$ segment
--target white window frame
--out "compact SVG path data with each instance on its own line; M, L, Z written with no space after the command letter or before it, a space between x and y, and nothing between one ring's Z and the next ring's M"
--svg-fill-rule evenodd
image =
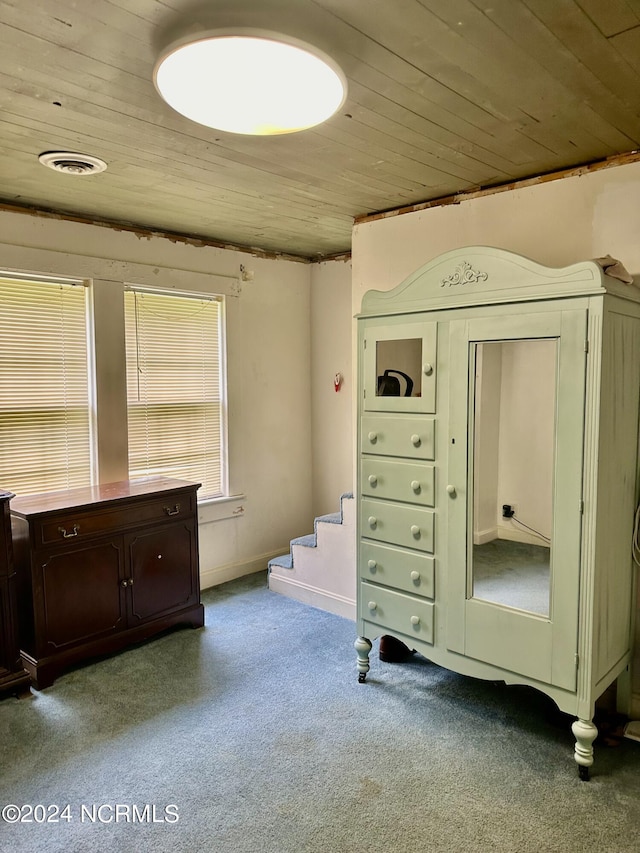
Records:
M200 301L216 301L219 307L218 352L219 361L220 417L220 494L213 494L209 495L203 492L201 498L199 493L198 504L218 503L228 501L233 499L229 492L229 453L228 430L228 385L227 362L227 333L226 298L224 294L163 288L154 288L129 282L124 282L124 294L133 292L182 299L192 299ZM127 378L125 373L125 394L126 392Z

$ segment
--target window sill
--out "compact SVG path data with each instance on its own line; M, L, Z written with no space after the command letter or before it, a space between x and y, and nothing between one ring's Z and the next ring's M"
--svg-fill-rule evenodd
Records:
M198 503L198 523L207 523L227 519L240 517L244 515L244 504L247 497L243 494L215 498L206 498Z

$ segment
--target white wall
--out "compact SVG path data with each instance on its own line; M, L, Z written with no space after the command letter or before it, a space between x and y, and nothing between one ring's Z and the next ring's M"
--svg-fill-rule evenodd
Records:
M94 283L98 384L102 451L99 459L100 479L105 482L126 477L126 407L122 392L124 364L121 329L123 282L146 284L168 289L226 294L229 395L230 492L246 496L229 504L206 504L200 508L200 564L203 587L264 568L268 559L289 550L289 539L312 529L311 428L310 265L279 259L266 259L230 250L174 242L168 238L146 237L97 226L23 214L0 212L0 269L92 279ZM251 281L240 281L240 264L254 276Z
M351 265L349 261L337 260L314 264L311 270L311 394L313 463L313 516L339 511L341 494L352 491L352 399L354 395L351 343ZM339 392L334 391L334 379L336 372L342 375L343 383Z
M358 313L363 293L369 289L389 290L425 263L443 252L468 245L488 245L520 253L548 266L560 266L608 254L618 257L631 273L640 273L640 163L627 165L460 202L456 204L380 219L355 226L352 245L353 269L353 313Z

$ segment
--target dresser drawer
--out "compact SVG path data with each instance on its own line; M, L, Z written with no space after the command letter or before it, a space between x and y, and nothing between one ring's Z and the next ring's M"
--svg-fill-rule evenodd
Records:
M107 534L133 526L167 520L168 516L177 520L191 516L195 509L195 499L189 492L169 494L149 501L128 502L102 510L79 508L75 511L71 509L44 516L33 522L34 547L63 544L69 541L78 541L91 536Z
M368 499L362 499L360 508L361 536L367 538L399 545L422 551L433 552L434 540L434 514L432 510Z
M362 541L360 547L359 574L362 580L366 580L428 598L434 598L434 573L435 561L434 557L372 542Z
M427 506L434 506L434 466L429 464L408 462L367 457L362 457L361 462L361 494Z
M435 419L431 417L419 417L364 415L361 420L361 453L389 456L396 456L417 459L433 460L435 449Z
M363 582L360 589L361 601L361 614L362 619L429 643L433 643L433 617L434 607L433 603L403 593L385 589Z

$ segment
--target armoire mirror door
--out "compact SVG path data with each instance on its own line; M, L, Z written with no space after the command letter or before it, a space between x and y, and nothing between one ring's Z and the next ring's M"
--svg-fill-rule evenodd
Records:
M449 619L446 639L451 650L566 689L574 689L581 520L582 422L584 404L585 332L585 311L542 312L528 308L524 313L451 322L450 331L451 379L447 484Z

